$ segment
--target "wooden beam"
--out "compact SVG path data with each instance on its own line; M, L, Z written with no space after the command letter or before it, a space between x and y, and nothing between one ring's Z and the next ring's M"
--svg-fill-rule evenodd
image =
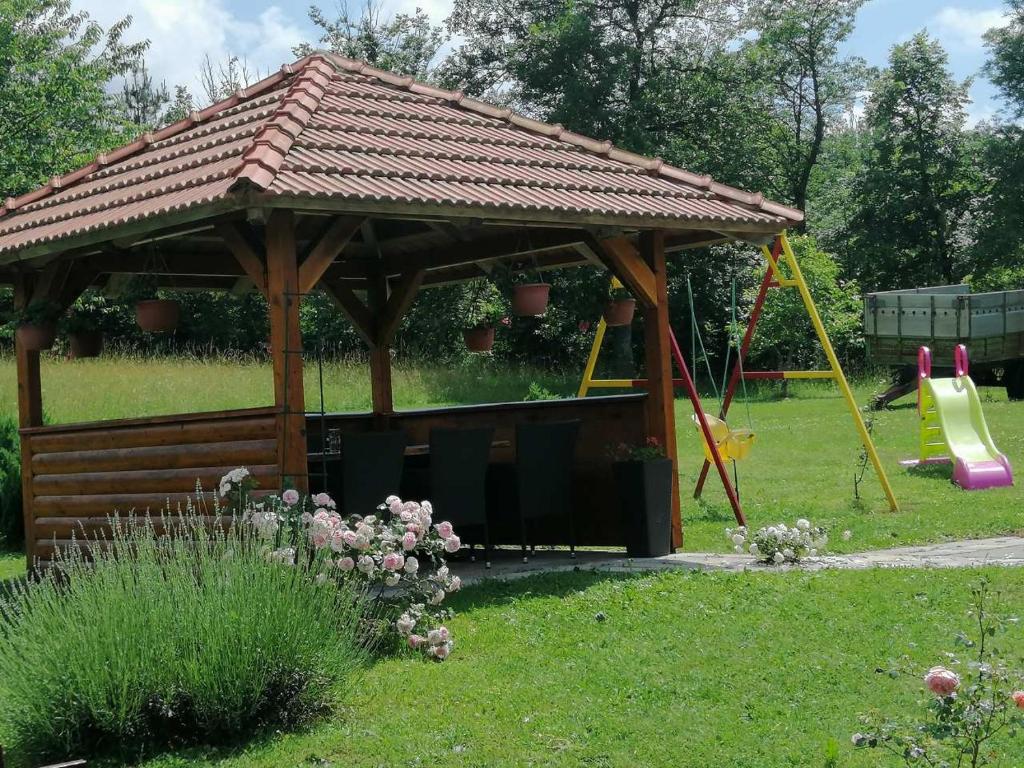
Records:
M419 269L404 275L393 288L385 306L378 320L376 332L376 345L381 346L390 346L402 320L411 305L426 274L425 270Z
M705 230L698 230L693 232L679 233L672 235L666 235L665 247L666 253L670 253L682 250L701 247L730 242L736 239L723 233Z
M369 360L371 384L372 411L377 417L384 417L394 412L393 399L393 389L390 350L390 345L380 343L380 338L376 332L379 327L379 320L385 313L388 302L388 284L382 268L375 277L371 278L367 295L369 308L375 319L374 343L371 348Z
M216 230L253 284L264 296L269 298L269 259L264 252L262 255L252 243L240 224L228 223L216 226ZM290 237L294 244L294 232ZM278 222L283 221L279 216Z
M647 231L640 234L640 254L655 283L655 300L642 306L644 319L645 353L649 397L648 402L648 435L658 440L673 463L672 480L671 523L672 547L677 548L682 545L677 446L674 410L674 397L665 252L664 247L664 233L660 231Z
M321 281L320 285L337 306L352 324L357 333L371 349L375 344L375 322L371 312L350 287L340 282L333 282Z
M267 282L275 397L277 410L277 455L282 489L289 483L300 491L308 491L308 476L303 375L302 342L299 321L301 297L299 289L299 274L294 229L294 215L289 210L276 210L271 213L266 228Z
M646 306L656 306L658 301L655 277L652 270L642 257L632 242L622 236L599 241L593 238L589 239L586 244L600 259L630 290Z
M299 290L304 294L312 290L320 280L326 270L335 260L363 223L364 219L360 217L339 217L334 220L312 248L299 267Z
M43 421L40 369L40 352L24 348L16 334L15 347L19 425L21 429L41 426ZM35 555L35 534L34 530L32 454L30 441L24 433L20 438L23 513L26 547L27 568L32 571ZM27 307L34 290L31 277L25 274L18 274L14 286L14 308L21 310Z

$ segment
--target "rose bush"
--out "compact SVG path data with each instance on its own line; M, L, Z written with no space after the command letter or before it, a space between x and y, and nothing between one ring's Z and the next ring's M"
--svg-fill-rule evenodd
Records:
M450 572L444 556L458 551L462 544L450 521L433 522L433 510L429 501L406 501L390 495L373 515L340 515L333 500L326 492L306 497L293 489L255 499L250 495L255 483L246 468L237 468L222 478L219 489L221 498L267 543L267 558L287 565L307 567L314 579L354 579L371 590L375 590L389 628L409 647L437 660L446 659L454 645L445 621L452 613L440 606L448 595L461 589L461 579ZM297 544L300 538L309 542L310 562L297 563Z
M1024 676L1008 667L997 645L998 634L1016 624L1016 619L1002 616L991 609L992 595L987 581L983 580L972 589L973 601L970 614L975 629L972 633L960 632L955 643L974 658L961 659L954 653L948 654L950 666L961 671L944 666L932 666L923 676L924 686L931 694L926 706L927 716L915 722L902 722L871 712L860 717L867 730L853 734L851 741L856 748L883 749L909 766L978 766L1002 764L996 738L1013 739L1024 725ZM889 671L894 678L908 672L916 676L913 666L905 660Z
M761 528L752 536L745 525L736 529L726 528L726 537L737 553L748 552L756 558L770 564L796 563L807 556L815 556L825 551L828 541L827 530L821 527L813 527L808 520L800 518L792 528L783 523Z

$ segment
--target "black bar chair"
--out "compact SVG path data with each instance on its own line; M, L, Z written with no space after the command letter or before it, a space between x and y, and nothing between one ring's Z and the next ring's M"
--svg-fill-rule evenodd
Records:
M462 539L469 543L471 560L475 560L474 547L478 542L483 544L486 569L491 567L491 547L486 505L486 481L494 429L489 427L461 429L460 428L432 428L429 435L430 453L430 497L436 519L450 521Z
M527 545L530 544L531 555L535 552L535 543L531 535L534 522L544 518L562 518L566 520L571 557L575 558L575 534L573 502L573 474L576 444L580 425L580 420L559 422L518 424L516 428L516 464L518 499L521 527L523 561L527 562Z
M391 494L399 495L401 486L407 437L404 431L359 432L343 433L341 437L341 512L346 515L352 514L367 515L376 514L376 508Z

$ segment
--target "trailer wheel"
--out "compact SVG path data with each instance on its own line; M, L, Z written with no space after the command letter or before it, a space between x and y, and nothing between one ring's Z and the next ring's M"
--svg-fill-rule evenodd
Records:
M1007 366L1004 372L1004 381L1009 401L1019 401L1024 400L1024 363L1020 362L1016 362Z

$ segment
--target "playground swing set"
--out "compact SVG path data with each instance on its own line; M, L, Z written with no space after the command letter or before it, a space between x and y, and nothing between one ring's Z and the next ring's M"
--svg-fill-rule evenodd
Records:
M752 428L732 429L727 419L737 388L742 388L746 401L745 382L749 380L779 380L788 379L831 380L835 382L844 398L861 442L878 478L892 511L898 511L898 503L839 361L835 353L786 234L782 232L770 245L760 246L767 264L742 340L738 342L736 358L727 383L721 393L718 415L706 413L674 333L670 331L670 350L680 378L673 378L673 384L685 390L693 408L693 421L702 438L705 457L694 492L694 498L700 498L711 466L715 467L738 525L747 525L737 489L736 462L748 456L756 439ZM829 364L828 370L746 371L744 365L769 289L788 288L797 290ZM648 385L646 379L598 379L594 375L608 323L601 317L578 392L579 397L585 397L592 388L643 388ZM710 374L710 367L696 323L691 292L690 303L695 336ZM733 299L732 334L736 327L736 303L734 294ZM725 462L733 464L733 479L729 475ZM734 338L727 353L725 370L729 371L728 362ZM691 356L696 357L696 343ZM613 287L619 287L613 278Z

